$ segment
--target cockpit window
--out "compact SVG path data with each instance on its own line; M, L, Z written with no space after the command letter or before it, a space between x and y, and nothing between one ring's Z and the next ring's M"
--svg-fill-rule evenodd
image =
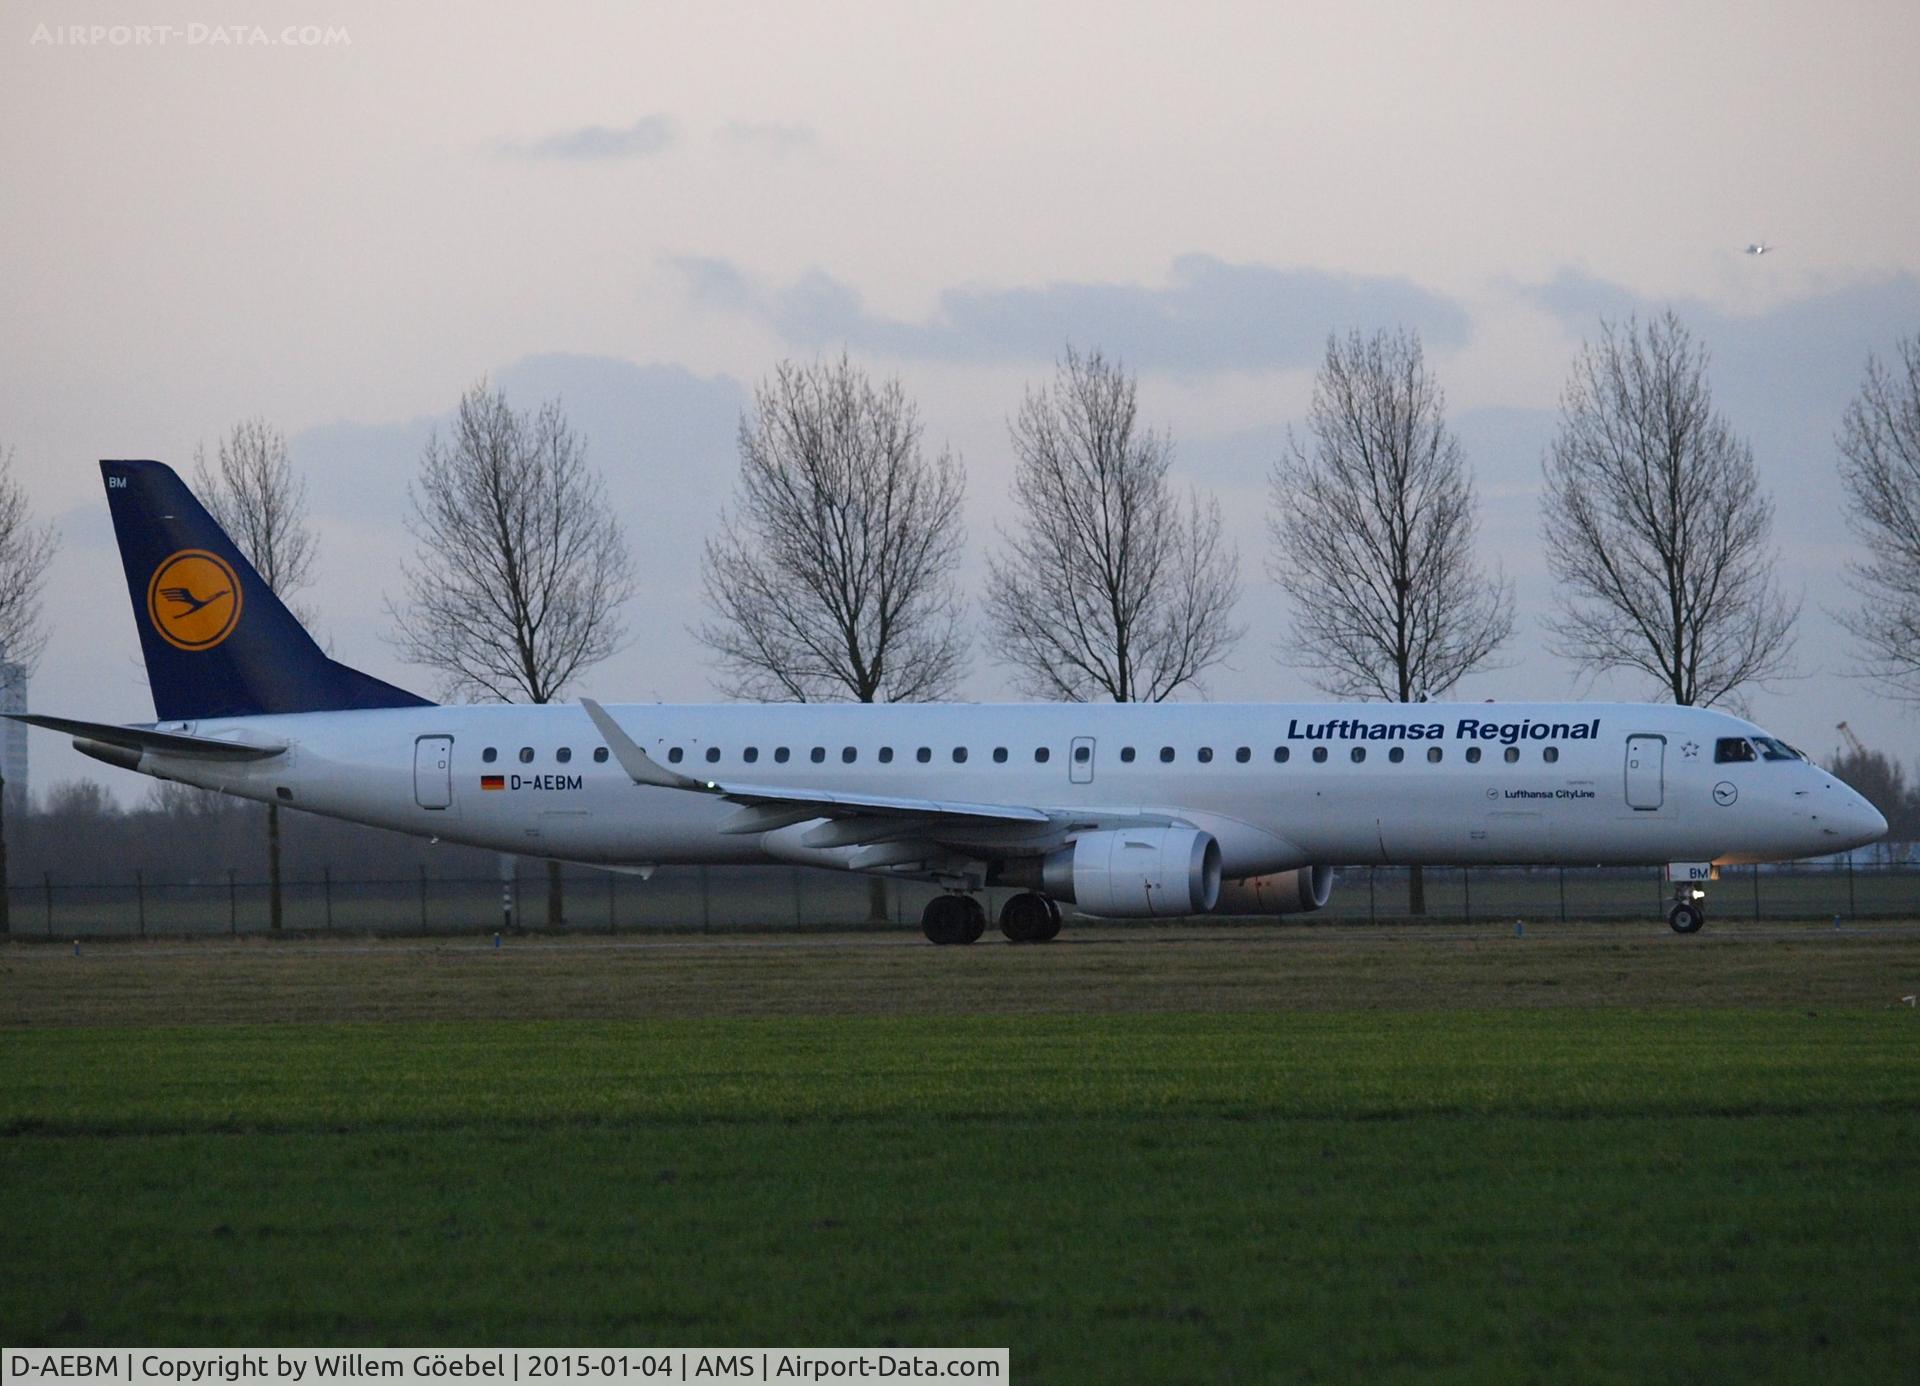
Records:
M1766 737L1755 737L1754 740L1760 749L1765 759L1769 761L1779 761L1804 759L1793 748L1774 738Z
M1751 762L1759 759L1754 747L1745 737L1730 737L1717 739L1715 753L1715 763Z

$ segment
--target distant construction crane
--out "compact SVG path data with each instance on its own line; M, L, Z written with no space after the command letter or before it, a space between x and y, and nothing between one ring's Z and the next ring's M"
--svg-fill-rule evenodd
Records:
M1859 739L1852 731L1848 723L1844 720L1836 725L1836 730L1840 732L1851 752L1856 756L1864 758L1868 754L1867 749Z

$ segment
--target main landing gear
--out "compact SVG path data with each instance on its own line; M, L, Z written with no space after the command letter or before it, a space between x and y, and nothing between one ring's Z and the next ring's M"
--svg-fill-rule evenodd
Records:
M984 908L970 895L944 894L930 901L923 912L922 927L924 935L935 945L972 944L984 933L986 922Z
M979 901L970 895L944 894L930 901L923 912L922 929L928 940L937 945L972 944L983 935L987 917ZM1060 931L1061 917L1058 905L1050 899L1035 892L1025 892L1009 898L1001 912L1000 929L1011 942L1043 942L1053 939Z

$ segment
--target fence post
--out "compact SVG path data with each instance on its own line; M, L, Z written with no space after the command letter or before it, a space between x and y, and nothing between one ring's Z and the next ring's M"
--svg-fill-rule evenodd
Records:
M1858 919L1855 897L1854 859L1851 850L1846 857L1849 918Z
M229 880L230 936L237 936L237 899L236 870L230 867L227 872Z
M330 865L323 867L323 886L324 918L325 926L330 932L333 926L333 906L331 886Z
M144 881L142 869L136 869L136 899L139 937L146 938L146 924L144 902Z
M1567 919L1565 881L1565 866L1560 866L1557 871L1558 879L1559 913L1560 922L1565 923Z
M50 872L43 872L43 882L47 937L51 937L53 933L53 890L50 877Z
M1470 872L1470 867L1463 867L1463 922L1470 923L1471 919Z
M616 887L618 876L617 872L606 871L607 891L608 929L610 935L617 933L616 898Z
M1753 917L1756 922L1760 919L1760 882L1759 865L1756 861L1752 866L1753 912Z
M1369 919L1370 925L1377 924L1377 911L1375 882L1376 868L1370 865L1368 871L1369 899Z
M796 928L803 924L802 898L800 867L790 867Z
M709 867L703 865L698 868L700 889L703 932L711 930L711 913Z
M428 927L428 889L427 868L421 863L419 870L420 907L421 911L421 927L424 932Z

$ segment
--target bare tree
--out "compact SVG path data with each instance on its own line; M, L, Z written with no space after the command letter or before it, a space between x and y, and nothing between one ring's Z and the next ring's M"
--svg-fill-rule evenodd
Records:
M1444 393L1426 368L1418 336L1381 332L1365 339L1356 331L1343 343L1331 337L1313 395L1310 448L1294 438L1271 472L1271 575L1295 602L1292 650L1316 685L1338 698L1377 697L1401 703L1444 694L1510 637L1513 627L1512 585L1482 573L1474 560L1477 519L1472 481L1458 440L1446 425Z
M405 604L388 604L406 660L441 671L448 694L544 704L556 700L575 677L616 650L623 633L618 612L633 590L632 562L621 527L607 504L603 481L586 463L585 443L569 427L557 399L532 412L514 411L502 393L480 381L462 397L447 441L436 432L424 449L419 477L409 488L407 528L419 546L417 562L401 565L407 588ZM558 927L563 911L558 862L548 862L548 923Z
M217 445L217 468L208 469L204 448L195 449L195 489L201 501L271 590L293 609L292 594L310 584L317 541L307 519L306 484L294 471L284 435L264 419L257 417L239 421ZM271 801L266 807L270 928L278 931L284 922L279 804ZM164 805L173 810L181 806L177 797Z
M1184 507L1172 496L1167 476L1173 451L1169 436L1138 426L1135 381L1118 363L1068 348L1050 388L1028 391L1010 430L1016 457L1014 496L1020 510L1012 529L1001 529L1004 551L989 558L987 608L996 652L1030 695L1070 700L1159 701L1200 680L1245 631L1229 620L1238 596L1238 552L1223 540L1219 505L1190 495Z
M11 447L0 451L0 680L16 689L29 678L46 641L41 621L42 595L58 540L51 525L35 525L26 493L13 473L14 453ZM10 932L7 859L4 816L6 796L5 778L0 775L0 936Z
M1771 503L1759 490L1750 448L1712 408L1705 351L1670 311L1649 323L1603 324L1601 341L1584 347L1563 394L1561 428L1546 457L1543 525L1549 568L1562 585L1551 629L1556 652L1595 672L1617 668L1641 671L1659 682L1679 705L1710 705L1786 668L1799 602L1784 599L1775 580Z
M1512 586L1482 573L1474 559L1477 520L1473 489L1460 444L1446 425L1444 392L1426 367L1418 335L1355 332L1344 342L1330 336L1313 395L1309 447L1290 435L1287 453L1271 469L1270 572L1294 603L1289 659L1304 666L1312 683L1337 697L1407 702L1443 694L1488 658L1513 632ZM1409 912L1425 914L1423 872L1417 865L1409 873Z
M954 577L964 546L962 467L953 453L923 454L921 420L896 378L876 386L843 355L836 363L783 364L756 391L754 414L740 423L740 484L732 510L721 517L721 533L706 544L702 573L711 617L695 634L721 656L727 693L752 700L893 702L935 699L950 693L966 654Z
M1849 525L1866 555L1851 566L1850 579L1863 603L1841 617L1844 624L1868 648L1868 670L1898 697L1920 701L1920 333L1899 343L1899 364L1891 371L1877 359L1870 360L1865 384L1846 412L1839 441L1841 477L1849 497Z
M238 422L217 445L217 468L209 470L203 448L195 450L195 489L203 503L272 590L283 601L310 583L317 541L307 520L306 482L294 472L284 434L258 416Z

